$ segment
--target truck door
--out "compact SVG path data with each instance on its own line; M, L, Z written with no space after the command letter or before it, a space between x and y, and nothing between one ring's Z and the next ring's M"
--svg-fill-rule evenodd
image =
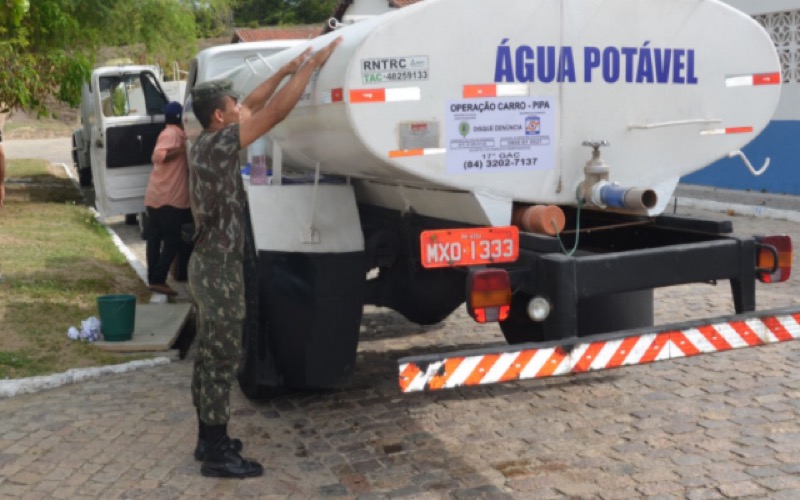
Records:
M165 126L163 110L168 101L154 72L150 68L115 72L98 72L92 75L95 122L91 147L91 165L95 188L96 208L103 217L125 214L136 214L144 211L144 194L152 167L151 156L158 136Z

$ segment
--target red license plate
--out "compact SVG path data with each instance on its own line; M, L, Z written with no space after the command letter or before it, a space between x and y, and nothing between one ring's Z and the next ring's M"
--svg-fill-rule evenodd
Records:
M515 225L506 227L490 227L423 231L420 237L421 249L421 259L423 267L429 268L477 265L484 264L513 262L517 260L519 253L519 230Z

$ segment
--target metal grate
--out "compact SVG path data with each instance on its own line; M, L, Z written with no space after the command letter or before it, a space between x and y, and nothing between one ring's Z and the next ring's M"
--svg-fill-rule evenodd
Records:
M770 35L776 47L782 66L782 77L784 83L795 82L800 82L800 10L766 14L754 16L754 19L762 25Z

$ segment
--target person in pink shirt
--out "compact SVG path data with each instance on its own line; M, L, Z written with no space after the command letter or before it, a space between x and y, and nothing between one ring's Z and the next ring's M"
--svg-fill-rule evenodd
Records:
M182 106L174 101L167 104L164 109L166 126L157 139L152 158L153 167L145 193L145 203L148 220L146 235L146 252L149 287L151 291L173 296L178 294L166 282L169 269L181 246L181 225L192 222L188 188L188 167L185 144L186 138L182 123Z

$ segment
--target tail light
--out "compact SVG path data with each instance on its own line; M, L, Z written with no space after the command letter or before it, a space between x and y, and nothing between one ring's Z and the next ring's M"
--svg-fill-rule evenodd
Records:
M758 280L764 283L774 283L787 281L790 276L792 263L793 253L791 237L786 235L762 237L757 238L757 251L756 274Z
M467 308L471 316L479 323L502 321L508 318L510 310L512 292L511 291L510 278L508 272L502 269L483 269L472 271L468 277L467 288Z

